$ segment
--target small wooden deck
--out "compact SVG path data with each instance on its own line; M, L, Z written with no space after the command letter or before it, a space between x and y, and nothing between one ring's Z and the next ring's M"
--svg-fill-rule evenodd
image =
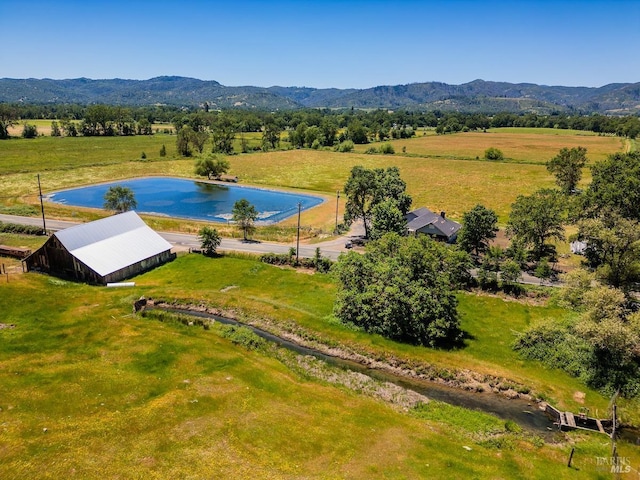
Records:
M572 412L560 412L560 420L559 424L560 428L564 427L573 428L577 428L575 417Z
M560 430L573 430L577 429L598 432L607 435L612 435L605 428L612 430L613 426L613 421L608 419L602 419L592 418L583 413L577 414L577 415L571 412L562 412L550 405L547 405L545 409L546 413L554 418L555 422Z

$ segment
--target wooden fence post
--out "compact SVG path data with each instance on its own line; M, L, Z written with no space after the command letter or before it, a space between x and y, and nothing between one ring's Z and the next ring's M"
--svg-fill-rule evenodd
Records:
M572 447L568 462L567 467L571 468L572 459L575 451L575 447Z

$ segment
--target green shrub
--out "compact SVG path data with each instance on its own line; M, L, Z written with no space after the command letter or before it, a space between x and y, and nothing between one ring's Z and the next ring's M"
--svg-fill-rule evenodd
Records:
M228 325L222 328L221 331L222 337L227 339L237 345L241 345L250 350L264 350L268 344L267 340L263 339L255 333L249 327Z
M209 329L209 325L212 321L207 318L200 317L193 315L183 314L153 309L155 310L143 310L140 315L144 318L155 320L164 323L179 323L186 326L200 326L207 330Z
M345 140L337 145L336 147L336 151L342 153L347 153L353 151L354 147L354 142L350 140Z
M515 422L511 420L507 420L505 423L505 430L508 432L517 433L521 433L522 431L522 427L518 424Z
M637 396L640 392L640 383L639 379L640 366L635 359L623 361L619 358L613 358L611 352L592 346L576 329L576 321L572 319L550 319L536 324L518 336L513 347L523 358L540 361L550 368L559 368L593 388L599 389L604 393L609 395L619 389L622 395L628 397Z
M380 147L379 152L386 155L389 154L394 154L395 152L394 148L392 144L388 142L384 142Z
M283 265L298 266L304 268L312 268L321 273L326 273L330 270L333 263L330 259L323 257L317 251L314 258L299 258L296 264L296 253L295 248L292 247L288 254L265 253L260 256L260 261L268 264L281 266Z
M38 226L26 225L7 223L0 222L0 232L7 233L19 234L34 235L44 235L45 233L42 227Z
M488 160L503 160L504 156L502 151L494 147L491 147L484 151L484 158Z
M34 125L28 124L24 124L22 135L23 138L35 138L38 136L37 127Z
M260 256L260 260L261 262L273 265L289 265L291 262L291 255L287 254L265 253Z
M478 443L485 448L490 448L502 450L512 450L515 448L514 441L513 437L508 435L500 435L488 439Z

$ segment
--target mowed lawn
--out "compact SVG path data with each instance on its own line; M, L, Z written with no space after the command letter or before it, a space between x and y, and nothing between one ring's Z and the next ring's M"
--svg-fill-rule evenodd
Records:
M0 286L0 309L4 323L15 327L0 329L0 478L254 478L259 479L336 478L602 478L596 463L597 456L607 456L609 445L596 435L571 435L572 443L545 445L531 436L509 434L503 423L486 415L435 404L415 413L399 411L382 402L294 373L270 354L247 350L221 337L216 327L210 330L132 316L131 303L143 293L169 293L173 285L206 298L216 291L233 259L208 259L192 255L135 279L142 287L131 290L102 288L70 283L37 274L13 276L10 282ZM276 279L280 270L269 266L269 273L249 260L240 260L244 274L253 271L253 282ZM310 276L286 271L284 282L302 287ZM573 469L566 468L566 458L573 442L577 442ZM195 266L202 267L201 275L179 278ZM282 298L281 308L286 316L294 304Z

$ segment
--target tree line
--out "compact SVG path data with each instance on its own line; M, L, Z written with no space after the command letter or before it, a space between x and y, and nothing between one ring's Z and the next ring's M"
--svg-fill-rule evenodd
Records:
M127 107L108 105L29 105L0 103L0 138L8 138L8 127L27 119L46 119L75 126L77 135L132 135L153 133L153 125L162 123L177 126L188 124L197 131L194 125L214 126L220 124L235 133L264 131L267 126L273 126L272 130L292 132L289 139L294 146L312 146L316 139L319 146L331 146L346 139L337 137L339 131L349 130L349 139L358 144L412 136L420 128L434 128L439 134L484 130L490 128L511 127L572 129L635 138L640 134L640 120L639 116L573 115L561 113L548 115L503 113L490 114L433 111L427 112L404 110L390 111L381 109L370 111L351 109L307 109L282 111L210 110L206 104L196 108L164 106ZM73 135L69 132L62 131L66 135Z

